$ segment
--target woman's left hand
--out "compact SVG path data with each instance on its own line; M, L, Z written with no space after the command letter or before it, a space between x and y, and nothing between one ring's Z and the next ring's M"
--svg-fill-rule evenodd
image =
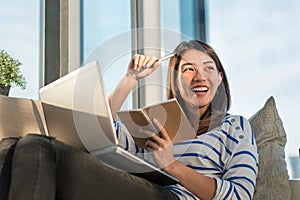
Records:
M154 134L151 138L146 141L145 145L147 150L151 152L154 159L157 165L162 169L171 164L175 161L174 155L173 154L174 152L172 140L170 138L165 128L155 119L153 121L154 125L161 131L157 134ZM148 130L141 130L144 132L151 135Z
M161 135L156 134L146 141L146 148L151 152L154 159L158 166L164 171L174 177L178 179L179 183L188 190L197 196L201 199L213 199L216 189L216 180L213 178L204 175L200 173L178 161L174 157L174 151L172 141L169 136L167 132L157 120L153 120L154 124L159 128ZM146 134L151 135L151 131L142 130Z

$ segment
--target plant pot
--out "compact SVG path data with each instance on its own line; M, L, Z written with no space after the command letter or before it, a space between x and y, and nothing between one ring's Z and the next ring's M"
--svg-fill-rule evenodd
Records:
M0 95L3 95L8 96L9 94L9 93L11 86L9 85L5 86L4 84L0 84Z

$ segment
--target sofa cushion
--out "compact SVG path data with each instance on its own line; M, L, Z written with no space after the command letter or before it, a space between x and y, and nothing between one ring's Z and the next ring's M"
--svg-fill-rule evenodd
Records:
M41 103L40 101L36 100L21 98L17 98L0 95L0 106L1 110L0 115L0 139L7 137L21 137L29 133L41 134L45 134L46 132L45 128L46 124Z
M290 199L291 192L289 184L289 179L285 157L286 134L280 117L277 110L274 98L270 97L262 108L255 114L249 119L252 129L254 133L258 149L259 155L259 163L257 180L255 193L253 199L270 199L285 200Z

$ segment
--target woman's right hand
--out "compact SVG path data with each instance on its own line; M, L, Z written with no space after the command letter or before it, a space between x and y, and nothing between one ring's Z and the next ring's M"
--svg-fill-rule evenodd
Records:
M135 54L132 58L128 66L128 67L126 75L127 76L135 79L138 80L145 77L149 75L158 68L161 63L155 56L152 56L152 57L139 54Z

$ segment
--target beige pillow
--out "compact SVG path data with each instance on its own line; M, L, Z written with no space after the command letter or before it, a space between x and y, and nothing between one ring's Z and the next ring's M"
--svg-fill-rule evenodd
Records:
M41 103L41 101L22 98L16 98L0 95L0 139L7 137L20 137L25 135L29 133L41 134L45 134L46 132L45 128L46 124Z
M259 156L259 160L258 175L256 184L256 188L253 199L258 199L263 200L267 199L286 200L290 199L291 191L289 184L289 178L287 169L287 165L285 159L285 153L284 149L286 144L286 134L280 117L277 110L274 98L270 97L262 108L254 115L249 119L252 129L253 130L258 148Z

